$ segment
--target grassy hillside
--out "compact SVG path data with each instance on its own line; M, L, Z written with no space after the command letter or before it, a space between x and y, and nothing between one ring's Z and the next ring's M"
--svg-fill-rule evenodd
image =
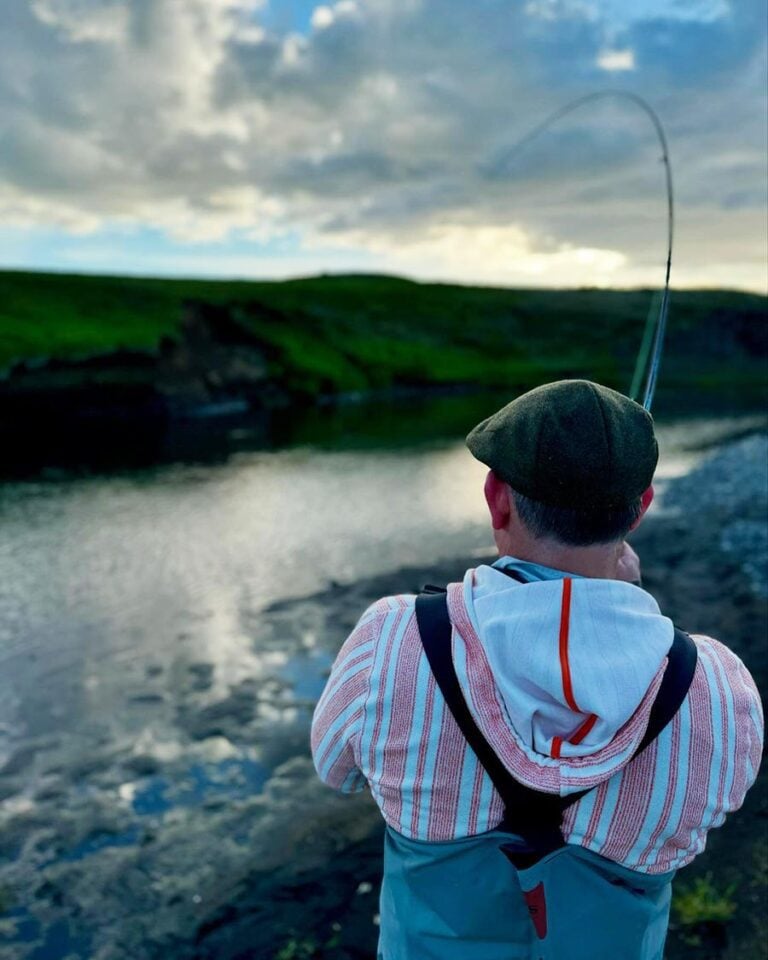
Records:
M548 376L585 375L626 389L653 296L650 292L513 290L416 283L382 276L339 276L280 282L233 282L99 277L0 272L0 370L9 369L17 360L80 359L124 348L156 352L162 339L177 334L187 300L221 306L267 348L275 376L289 388L311 393L382 388L393 384L460 383L491 385L543 380ZM704 384L760 381L762 367L749 362L765 355L766 297L741 293L705 291L673 293L665 379Z

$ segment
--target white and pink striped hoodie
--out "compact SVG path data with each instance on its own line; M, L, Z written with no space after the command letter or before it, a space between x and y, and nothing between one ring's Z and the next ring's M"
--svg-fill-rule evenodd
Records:
M454 664L472 716L501 760L516 778L535 789L564 795L596 786L567 811L563 826L566 839L631 869L654 874L682 867L704 849L707 832L740 806L758 771L764 720L755 684L740 659L717 640L697 635L698 663L690 691L675 719L635 761L631 758L645 731L673 637L673 627L647 592L627 583L578 577L505 557L494 566L512 566L531 582L522 585L490 566L467 571L463 582L448 586ZM318 774L328 784L347 793L369 787L389 826L411 840L441 841L476 835L499 825L503 811L501 800L454 722L433 679L418 635L412 595L381 599L367 610L339 653L313 720L312 749Z

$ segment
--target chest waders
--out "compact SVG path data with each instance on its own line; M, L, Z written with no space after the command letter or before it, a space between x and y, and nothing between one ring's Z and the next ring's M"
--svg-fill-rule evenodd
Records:
M504 802L504 818L493 834L499 834L498 848L516 871L510 878L510 897L521 891L531 919L529 953L532 960L662 960L671 893L669 872L659 877L630 870L578 846L566 844L562 831L562 817L567 808L591 791L585 790L564 797L534 790L520 783L507 771L475 723L467 707L451 658L451 626L444 589L429 587L416 599L416 614L421 639L432 673L458 726ZM676 628L666 670L650 713L648 727L632 759L636 758L662 731L678 711L692 682L697 660L696 646L689 636ZM516 571L503 570L505 574L522 583L527 583ZM467 943L467 956L472 957L472 947ZM468 886L474 877L466 876Z

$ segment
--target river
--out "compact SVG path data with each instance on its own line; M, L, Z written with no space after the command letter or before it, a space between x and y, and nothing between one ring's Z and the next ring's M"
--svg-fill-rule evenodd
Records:
M280 627L280 617L262 613L281 601L394 569L482 551L491 543L481 493L484 470L456 439L390 448L342 443L312 444L311 433L302 443L280 450L247 449L247 442L214 463L170 463L114 473L85 476L55 475L0 486L0 910L0 959L53 960L96 955L88 923L70 922L53 897L30 899L38 880L69 877L73 864L97 864L146 843L147 823L155 836L184 817L216 810L224 803L266 794L274 771L294 756L305 755L308 719L342 635L329 637L310 620ZM658 431L662 453L657 480L662 510L664 481L691 468L707 445L756 425L761 418L744 414L661 419ZM100 894L91 889L87 917Z

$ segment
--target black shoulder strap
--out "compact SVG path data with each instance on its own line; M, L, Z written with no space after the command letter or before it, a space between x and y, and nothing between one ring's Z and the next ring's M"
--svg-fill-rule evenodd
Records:
M697 663L697 649L695 643L687 633L675 627L673 642L668 655L668 664L649 716L648 727L634 755L640 754L663 730L677 713L685 698L692 683Z
M505 815L502 827L523 835L538 849L555 849L563 843L560 827L563 808L588 791L562 798L558 795L542 793L532 790L515 779L503 765L477 726L469 711L460 687L451 656L451 626L445 593L433 593L416 597L416 616L423 646L437 684L462 733L491 779L505 806ZM522 829L512 825L510 817L524 825Z
M416 616L422 642L430 667L441 692L462 733L503 798L515 782L498 758L477 726L468 709L453 665L451 653L451 624L448 612L446 594L434 592L416 597Z
M585 790L563 797L534 790L525 786L515 779L503 765L475 723L470 713L460 687L451 656L451 624L448 612L446 593L433 587L431 593L416 596L416 617L423 646L431 669L447 705L465 738L488 774L505 805L504 826L523 835L539 848L553 849L563 844L560 827L563 811L590 791ZM696 668L697 656L696 646L687 634L676 628L673 643L668 655L669 662L650 714L648 728L634 755L635 757L652 742L674 717L688 692Z

